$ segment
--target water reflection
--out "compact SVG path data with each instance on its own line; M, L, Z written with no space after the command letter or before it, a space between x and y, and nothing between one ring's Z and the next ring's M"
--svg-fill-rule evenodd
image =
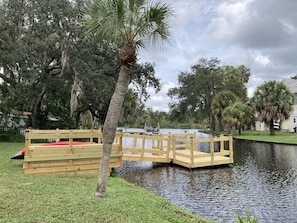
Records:
M192 170L173 165L161 164L155 165L148 162L124 162L123 168L118 168L120 175L129 181L147 189L164 198L192 212L203 216L207 218L215 219L221 222L234 222L233 217L236 214L245 215L246 210L259 217L259 222L282 222L291 223L296 222L297 214L297 147L274 144L248 142L236 140L234 142L234 167L206 168L201 168Z

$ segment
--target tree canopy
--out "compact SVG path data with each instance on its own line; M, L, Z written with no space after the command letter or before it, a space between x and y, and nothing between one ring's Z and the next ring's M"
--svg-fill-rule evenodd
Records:
M255 118L251 107L245 103L241 102L242 101L237 100L224 109L222 113L222 119L223 123L227 126L228 132L229 134L230 132L232 127L235 127L238 131L240 136L241 132L241 131L244 126L248 126L249 127L254 124Z
M232 104L237 100L239 100L237 96L233 93L230 91L221 91L215 96L212 102L211 107L213 116L218 119L219 125L219 130L221 131L225 130L223 129L222 120L222 114L225 108L226 108Z
M110 100L116 85L120 62L118 56L119 47L115 44L111 45L106 42L85 35L84 30L79 25L85 6L85 1L77 0L73 1L67 0L52 1L38 0L29 1L5 0L0 2L0 30L1 34L0 41L0 67L4 68L0 71L0 112L8 114L13 110L26 111L31 113L29 126L35 128L76 128L80 123L80 118L82 114L90 112L93 119L102 126L106 116ZM144 101L149 97L146 87L150 86L160 91L160 80L156 78L153 65L148 62L143 64L135 64L132 69L130 83L134 85L133 91L137 97L127 97L127 100L133 100L140 105L136 106L141 109ZM59 120L55 122L49 121L49 117L54 117ZM123 108L123 112L130 110Z
M168 95L175 101L169 105L171 118L176 120L188 122L190 117L192 122L201 122L205 119L208 119L214 129L214 123L211 106L213 100L220 91L230 91L238 97L245 103L247 100L247 89L245 85L248 82L250 74L250 70L243 65L238 67L228 66L220 66L220 62L218 58L210 58L212 59L201 58L196 65L192 65L191 72L181 72L178 77L178 86L169 90Z

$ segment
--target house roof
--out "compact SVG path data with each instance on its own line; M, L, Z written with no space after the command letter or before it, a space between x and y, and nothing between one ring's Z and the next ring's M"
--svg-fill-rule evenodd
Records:
M22 111L12 110L11 109L10 115L20 116L24 116L29 117L27 116L31 115L31 112Z
M297 93L297 80L295 79L287 78L283 80L282 83L286 85L291 92L292 93Z

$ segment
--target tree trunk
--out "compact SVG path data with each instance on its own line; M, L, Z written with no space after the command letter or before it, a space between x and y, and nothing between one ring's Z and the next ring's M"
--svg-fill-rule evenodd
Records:
M242 126L240 122L238 125L238 132L240 136L241 134Z
M270 135L275 135L274 126L274 121L272 118L269 123L270 133Z
M228 134L229 136L231 133L231 126L229 125L227 126Z
M74 81L72 85L71 93L70 108L70 117L73 117L73 115L76 110L78 106L78 96L77 94L80 90L81 92L80 83L78 78L78 74L74 68L75 77L74 75Z
M211 128L213 131L216 130L216 124L215 119L213 115L211 115L209 119L209 121L211 124Z
M33 100L34 105L33 103L32 121L32 126L30 126L34 129L39 129L40 125L40 117L42 102L43 101L46 89L46 88L47 87L43 86L41 91L38 96L38 97Z
M107 179L109 175L109 165L111 152L116 133L116 130L120 116L122 107L124 100L125 94L128 88L130 81L130 65L121 64L119 76L116 86L115 91L112 97L104 124L103 133L103 152L100 166L99 175L97 183L97 188L95 196L98 197L105 197L106 189Z
M224 130L222 122L222 117L220 114L218 117L219 127L219 131L222 131L220 132L224 131Z

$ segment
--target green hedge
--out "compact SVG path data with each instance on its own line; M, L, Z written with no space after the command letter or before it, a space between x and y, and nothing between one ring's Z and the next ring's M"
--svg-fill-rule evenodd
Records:
M20 133L20 129L16 128L8 129L0 128L0 142L24 142L25 136L21 134Z

